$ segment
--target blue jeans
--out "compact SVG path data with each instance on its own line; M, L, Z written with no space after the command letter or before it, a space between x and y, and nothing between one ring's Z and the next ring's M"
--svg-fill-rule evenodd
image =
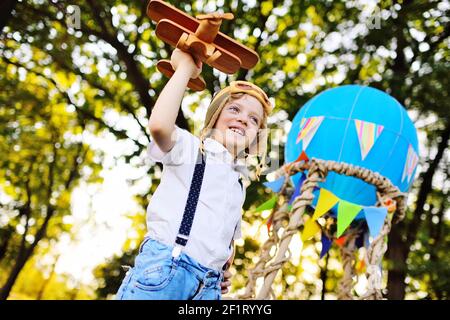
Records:
M135 260L135 266L128 271L116 295L116 299L123 300L221 300L221 288L220 284L223 279L223 273L206 267L201 265L183 252L176 258L172 257L172 247L166 245L150 238L146 238L140 246L139 253Z

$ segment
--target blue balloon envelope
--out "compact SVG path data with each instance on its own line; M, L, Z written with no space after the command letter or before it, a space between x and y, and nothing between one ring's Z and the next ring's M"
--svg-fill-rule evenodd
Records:
M381 91L367 86L347 85L324 91L311 99L299 110L293 120L291 129L288 135L285 150L285 162L294 162L304 150L310 159L315 158L347 163L366 168L379 173L387 178L403 192L407 192L413 181L418 161L418 142L416 129L403 106L396 99ZM320 186L332 192L341 199L364 206L371 206L376 204L376 188L359 179L331 172ZM300 174L292 177L293 183L297 184ZM318 195L316 190L314 206ZM362 211L356 218L362 218Z

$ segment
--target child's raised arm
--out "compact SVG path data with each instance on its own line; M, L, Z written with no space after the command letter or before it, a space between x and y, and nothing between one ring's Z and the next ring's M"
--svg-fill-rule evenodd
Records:
M173 132L175 128L175 124L183 96L190 78L196 78L200 75L202 67L202 63L188 53L175 49L171 57L171 63L176 72L170 79L161 92L153 108L149 121L149 127L150 133L158 147L164 152L170 151L175 143L171 138Z

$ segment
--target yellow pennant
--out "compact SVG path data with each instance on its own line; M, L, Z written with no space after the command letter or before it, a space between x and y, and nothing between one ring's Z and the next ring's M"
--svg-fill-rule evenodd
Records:
M321 229L318 223L313 220L314 219L310 219L305 223L301 238L303 242L308 240L310 239L320 231Z
M319 197L317 202L314 214L312 220L316 220L322 216L330 210L340 199L332 193L329 191L321 187Z

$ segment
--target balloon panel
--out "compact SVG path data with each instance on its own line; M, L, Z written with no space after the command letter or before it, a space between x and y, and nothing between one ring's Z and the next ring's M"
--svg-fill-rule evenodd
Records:
M402 179L409 146L418 154L418 146L416 129L404 109L394 98L383 92L373 88L356 85L348 85L327 90L310 99L298 112L293 120L291 129L288 135L285 151L285 158L288 163L296 160L304 147L307 157L347 163L366 168L379 173L387 178L402 191L407 191L412 183L415 170L408 182L408 177ZM376 201L375 187L364 182L359 179L330 172L325 182L320 185L340 198L361 205L373 205ZM299 138L301 123L312 117L324 117L316 131L312 130L310 136ZM364 160L362 155L361 142L366 153ZM295 184L298 180L298 175L291 178Z

